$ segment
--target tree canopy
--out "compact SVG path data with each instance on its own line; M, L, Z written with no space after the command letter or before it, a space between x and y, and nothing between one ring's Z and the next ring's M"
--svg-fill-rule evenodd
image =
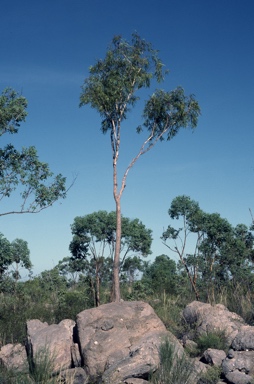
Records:
M181 226L176 229L171 225L163 232L162 237L163 242L170 250L178 255L184 268L187 272L189 278L196 295L196 299L199 299L200 291L205 291L209 300L214 301L214 293L215 287L222 289L229 281L234 282L239 282L250 279L254 270L253 259L253 252L254 236L251 231L245 224L239 224L235 227L217 213L207 213L201 210L198 203L184 195L174 198L168 211L171 219L181 220ZM187 242L191 235L195 239L193 253L189 250Z
M0 148L0 201L11 196L16 189L20 194L21 203L19 207L16 207L12 210L0 213L0 216L18 213L36 213L50 206L60 198L66 197L66 188L65 186L66 178L59 174L55 176L50 169L48 164L39 160L37 153L36 148L32 146L27 148L23 147L20 151L11 144L7 144L4 148ZM27 114L27 100L11 88L6 88L0 96L0 136L7 133L12 134L17 134L21 123L25 121Z

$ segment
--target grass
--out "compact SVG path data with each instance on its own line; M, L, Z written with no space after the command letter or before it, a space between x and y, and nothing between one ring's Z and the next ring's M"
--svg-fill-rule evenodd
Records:
M198 337L196 341L198 350L200 355L202 355L206 349L210 348L216 349L220 350L224 350L226 352L227 352L228 348L226 337L224 331L213 331L215 332L210 332L206 334L203 334Z
M18 373L12 370L8 370L3 367L0 367L0 383L3 384L56 384L60 384L61 382L60 376L55 375L53 374L54 366L54 356L52 357L46 347L37 352L32 361L30 358L30 373L21 373L23 372ZM68 377L68 384L74 384L74 374Z
M165 340L160 347L160 367L156 372L152 374L149 381L153 384L193 384L193 380L197 379L197 376L194 371L193 364L184 352L180 357L178 355L174 346L169 340Z
M221 373L221 369L220 367L212 366L213 367L209 367L206 373L202 374L198 382L198 384L217 384L220 379Z

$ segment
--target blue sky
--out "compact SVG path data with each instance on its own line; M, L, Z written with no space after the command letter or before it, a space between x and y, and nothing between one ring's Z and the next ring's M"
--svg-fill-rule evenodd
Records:
M254 135L253 123L254 79L253 71L254 65L254 2L250 0L131 0L127 2L111 0L46 0L42 1L26 0L1 0L0 45L0 91L9 86L24 94L29 104L27 121L21 127L18 135L1 137L2 145L10 141L19 148L32 145L36 146L41 161L48 162L55 173L66 175L69 185L74 175L79 174L66 199L36 215L12 215L1 217L0 231L11 241L18 237L28 241L35 274L54 267L62 258L69 255L68 249L71 238L70 226L76 216L85 215L101 209L109 211L114 210L111 151L109 137L100 133L100 117L88 107L79 108L80 87L88 74L88 68L99 58L103 58L113 35L120 34L128 40L135 30L160 51L160 57L170 71L161 88L171 90L180 84L188 94L194 93L201 106L202 115L195 133L184 129L173 141L160 143L140 160L130 172L122 200L122 213L129 218L138 218L153 231L152 261L155 256L168 251L160 239L163 230L170 222L167 212L174 197L184 194L199 202L201 208L207 212L218 212L232 224L251 223L250 209L254 210L254 157L253 153ZM141 137L135 134L135 127L139 124L143 105L141 101L124 124L121 151L121 171L125 168L141 144ZM17 203L17 195L2 203L1 212ZM144 96L153 93L151 88Z

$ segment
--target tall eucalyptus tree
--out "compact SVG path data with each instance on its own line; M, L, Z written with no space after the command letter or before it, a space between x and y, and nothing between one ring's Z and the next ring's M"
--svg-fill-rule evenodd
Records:
M80 99L80 107L88 104L99 112L102 120L101 125L102 134L109 133L112 152L113 174L113 194L115 202L117 219L116 242L114 257L112 301L120 301L120 287L119 274L121 239L121 198L126 185L126 180L130 170L141 156L153 148L158 141L166 139L170 140L179 132L180 128L196 128L200 109L193 95L187 97L181 87L169 92L162 90L156 90L145 103L143 113L143 124L136 128L137 133L145 132L145 138L136 154L127 166L120 181L118 174L118 163L120 151L122 124L127 118L129 112L139 99L137 92L144 88L149 88L153 78L158 83L162 81L165 73L163 64L158 55L158 51L154 50L151 44L142 39L138 34L133 33L131 43L118 36L114 37L104 59L98 60L90 69L90 75L84 82Z

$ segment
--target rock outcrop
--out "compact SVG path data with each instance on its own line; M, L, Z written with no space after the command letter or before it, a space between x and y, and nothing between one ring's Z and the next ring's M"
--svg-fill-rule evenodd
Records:
M185 321L194 328L197 335L207 334L213 332L221 331L225 332L226 339L228 347L228 351L227 355L222 351L210 349L204 352L201 360L211 365L221 366L222 370L222 375L225 379L227 383L234 384L249 384L254 381L254 327L245 324L243 319L235 313L229 311L225 306L220 304L213 306L200 302L194 301L184 309L183 314ZM190 331L185 337L193 338L193 331Z
M191 330L179 341L167 330L150 305L143 301L104 304L97 308L85 310L77 315L76 322L69 320L64 320L57 324L49 325L38 320L31 320L27 322L27 346L7 344L0 349L0 362L7 369L17 372L29 373L28 359L35 367L39 361L40 353L46 353L52 362L52 374L59 375L59 382L67 384L87 384L91 382L97 382L101 384L144 384L148 382L150 373L158 369L160 362L160 356L159 351L161 343L167 338L174 345L175 359L180 359L184 351L184 346L189 349L195 349L195 342L192 335L200 335L218 331L225 331L228 348L227 352L209 347L199 359L193 358L192 363L193 369L193 381L189 384L202 384L202 380L198 381L196 373L204 373L209 366L216 366L221 368L222 374L220 383L247 384L254 380L254 327L245 324L242 318L236 314L229 311L222 305L211 305L195 301L187 306L183 312L183 317Z
M183 316L186 322L191 326L195 327L195 331L196 335L200 335L218 331L224 331L227 339L228 346L230 346L232 342L238 334L239 330L244 323L244 320L240 316L235 313L229 311L224 305L220 304L213 306L212 305L196 301L195 301L186 306L183 312Z

